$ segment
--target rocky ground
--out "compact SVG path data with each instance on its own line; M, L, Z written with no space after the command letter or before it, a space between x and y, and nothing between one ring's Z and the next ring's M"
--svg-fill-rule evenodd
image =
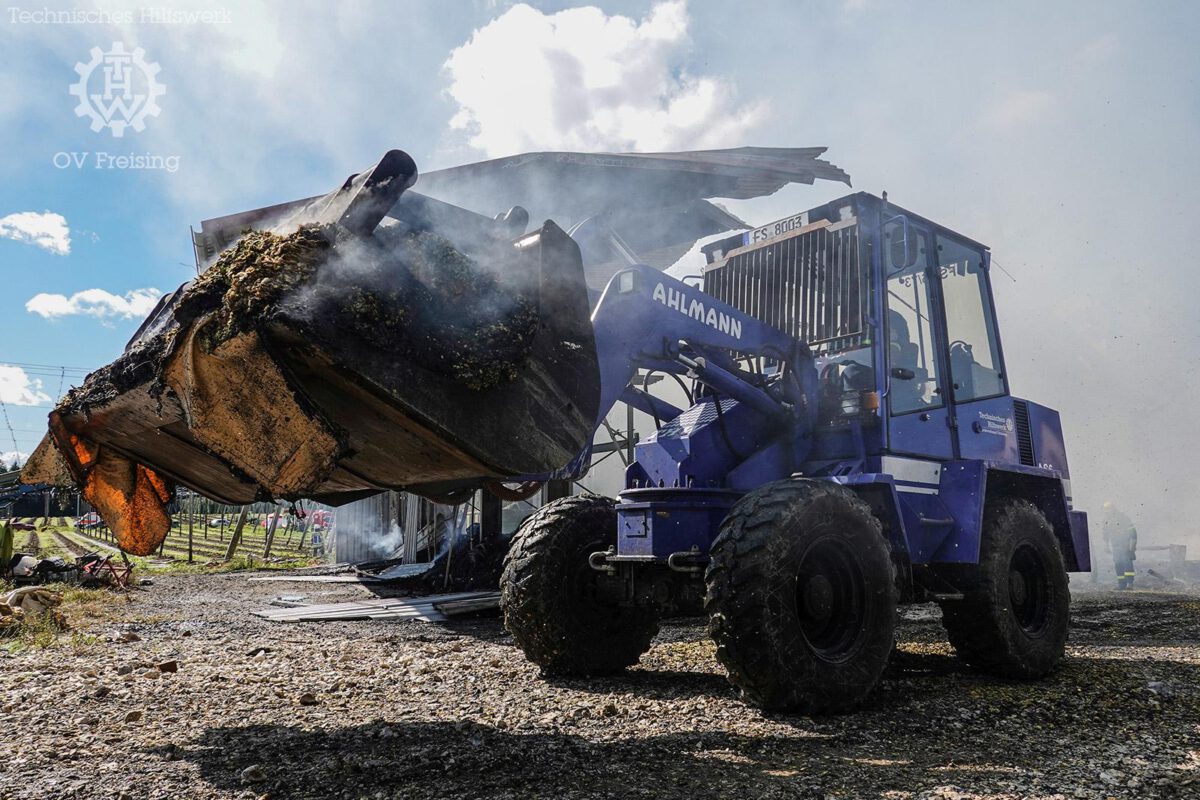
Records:
M124 600L93 610L91 620L50 647L25 649L0 658L0 798L269 798L858 797L911 798L1200 797L1200 595L1098 592L1076 595L1069 658L1056 676L1035 684L1013 684L972 672L953 658L932 605L907 608L898 652L879 690L857 714L820 719L767 715L739 703L724 679L699 623L668 623L639 668L613 679L548 683L521 657L495 617L438 625L416 622L269 623L248 614L280 594L304 594L311 603L366 596L361 586L249 582L242 574L163 577Z

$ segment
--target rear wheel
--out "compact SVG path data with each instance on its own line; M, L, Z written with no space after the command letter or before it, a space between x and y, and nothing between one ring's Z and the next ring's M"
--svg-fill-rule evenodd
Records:
M961 601L943 601L942 605L944 625L956 653L969 664L1004 677L1027 679L1038 678L1050 673L1063 658L1069 623L1069 589L1063 558L1052 528L1041 511L1027 501L1016 500L999 507L985 519L978 572Z
M617 526L615 503L611 498L583 495L559 499L541 508L521 525L505 558L501 584L501 603L506 626L526 656L547 674L561 676L606 674L636 664L659 629L654 609L618 603L601 583L609 578L589 566L588 556L616 544Z
M706 578L710 634L717 646L717 655L745 700L768 709L820 713L846 711L859 703L879 681L894 644L896 597L893 566L878 522L858 496L837 484L789 479L764 486L740 500L727 517L713 546Z

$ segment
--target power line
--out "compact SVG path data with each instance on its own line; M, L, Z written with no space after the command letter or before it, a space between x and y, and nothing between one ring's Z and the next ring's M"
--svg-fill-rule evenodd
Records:
M52 365L12 361L0 359L0 364L23 367L24 368L46 369L56 371L63 370L71 372L88 373L94 371L94 368L85 368L56 365Z
M19 451L15 433L13 429L7 413L7 407L2 398L0 398L0 410L3 414L4 421L8 429L13 445L14 451Z

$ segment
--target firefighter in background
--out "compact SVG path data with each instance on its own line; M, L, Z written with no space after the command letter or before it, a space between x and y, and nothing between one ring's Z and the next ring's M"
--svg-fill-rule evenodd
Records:
M1118 589L1126 589L1132 586L1135 578L1134 565L1137 543L1137 531L1129 517L1115 507L1111 501L1106 501L1103 505L1104 516L1102 528L1105 541L1112 554L1117 580Z

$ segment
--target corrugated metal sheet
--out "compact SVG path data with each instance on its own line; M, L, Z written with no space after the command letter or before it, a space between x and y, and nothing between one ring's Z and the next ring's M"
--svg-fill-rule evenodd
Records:
M401 492L384 492L377 495L347 504L336 509L335 516L335 557L338 562L356 563L380 558L375 548L383 537L391 530L391 525L400 523Z
M451 507L436 504L422 497L408 493L389 491L341 506L335 510L335 557L338 562L360 563L394 556L400 542L394 535L398 530L406 534L411 532L415 535L404 537L405 549L399 556L413 562L420 553L421 548L429 546L430 529L439 512L448 518L454 516ZM391 534L391 539L384 541Z

